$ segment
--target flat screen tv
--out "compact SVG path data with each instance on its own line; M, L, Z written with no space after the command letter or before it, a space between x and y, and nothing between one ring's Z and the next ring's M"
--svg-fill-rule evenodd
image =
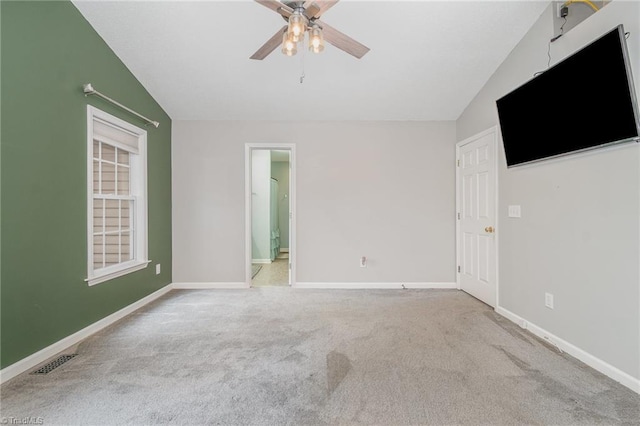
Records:
M627 52L625 34L621 24L611 31L496 101L507 166L514 166L622 142L640 140L640 125L637 101Z

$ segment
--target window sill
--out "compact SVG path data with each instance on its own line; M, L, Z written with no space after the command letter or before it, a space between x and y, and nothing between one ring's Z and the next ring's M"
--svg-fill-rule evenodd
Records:
M122 265L118 268L114 270L109 271L105 271L94 276L84 280L91 286L108 281L115 278L120 277L139 270L145 269L150 262L151 264L151 259L146 261L136 261Z

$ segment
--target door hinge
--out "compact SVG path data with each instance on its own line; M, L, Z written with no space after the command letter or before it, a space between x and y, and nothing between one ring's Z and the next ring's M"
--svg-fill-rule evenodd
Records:
M461 217L460 213L457 213L457 219L460 220L461 218Z
M289 264L289 270L293 269L292 268L292 266L290 262Z
M461 271L461 267L459 265L457 268L458 273L462 272Z
M458 158L457 163L457 167L461 166L460 165L460 161Z

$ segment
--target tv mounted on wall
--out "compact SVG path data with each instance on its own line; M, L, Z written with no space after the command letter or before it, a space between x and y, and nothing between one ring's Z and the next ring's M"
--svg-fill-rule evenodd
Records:
M507 163L509 167L623 142L640 140L640 124L637 101L627 52L625 34L621 24L611 31L496 101Z

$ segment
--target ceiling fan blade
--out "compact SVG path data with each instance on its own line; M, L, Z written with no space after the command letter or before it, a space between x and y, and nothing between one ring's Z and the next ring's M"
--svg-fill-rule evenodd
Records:
M339 0L317 0L308 8L317 8L318 9L315 13L311 14L306 15L310 18L313 17L318 18L322 15L329 9L335 5Z
M315 21L319 24L322 29L324 38L327 42L359 59L363 57L370 49L367 47L323 22L319 20Z
M320 6L314 2L309 2L312 3L308 6L307 7L305 2L305 15L309 18L313 18L314 16L320 12Z
M282 43L284 31L287 29L287 24L280 29L262 46L249 58L251 59L262 60L268 56L272 52Z
M293 13L293 9L277 0L254 0L258 3L284 16L288 17Z

